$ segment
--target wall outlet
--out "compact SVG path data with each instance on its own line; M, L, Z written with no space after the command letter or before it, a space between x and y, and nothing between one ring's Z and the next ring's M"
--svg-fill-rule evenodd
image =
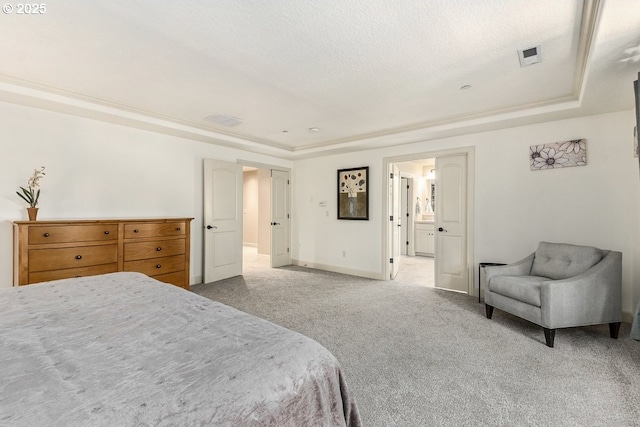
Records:
M345 258L346 258L346 251L342 251L342 257Z

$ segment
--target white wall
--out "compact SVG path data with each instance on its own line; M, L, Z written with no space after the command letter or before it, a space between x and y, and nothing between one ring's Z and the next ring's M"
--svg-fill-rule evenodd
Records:
M11 221L26 220L25 204L15 193L19 186L24 186L35 167L46 166L46 176L41 180L40 219L124 218L185 216L193 218L191 239L191 283L200 283L202 276L202 196L203 158L210 158L234 162L238 159L288 168L292 167L292 162L267 156L249 153L225 147L178 138L48 111L0 102L0 143L2 155L0 161L0 287L11 286L13 270L12 228Z
M243 245L258 247L258 220L259 216L258 201L258 171L256 170L243 172Z
M637 160L632 157L633 112L629 111L520 127L374 150L294 161L293 258L296 262L371 277L383 277L382 221L383 199L385 192L382 176L383 158L460 147L475 146L475 258L473 266L482 261L514 262L534 251L539 241L567 242L623 251L623 311L630 313L638 296L638 272L634 265L640 264L640 183ZM336 169L370 166L370 221L340 221L336 219ZM542 171L530 171L528 157L529 145L558 142L578 138L587 139L588 166ZM327 207L319 207L318 202L327 201Z
M295 161L292 176L292 259L298 264L367 277L379 278L382 273L381 257L382 241L381 231L382 199L381 184L382 180L381 159L379 152L366 151L362 152ZM337 170L369 165L369 220L337 220Z
M0 144L3 152L0 162L0 286L11 286L13 259L11 220L26 219L25 205L14 192L38 166L47 166L47 176L43 179L39 218L58 219L188 216L196 218L192 224L192 284L202 279L202 158L212 158L228 161L240 159L292 169L292 258L302 264L378 278L383 276L382 215L385 190L383 186L382 158L466 146L475 146L476 165L475 232L475 265L480 261L513 261L530 253L541 240L572 242L623 251L623 310L629 314L639 298L640 262L640 185L637 160L632 157L632 132L635 114L631 111L546 123L388 148L302 160L294 162L223 147L12 104L0 103ZM337 221L336 169L370 165L370 221ZM529 145L561 141L586 137L588 149L588 166L531 172L528 163Z

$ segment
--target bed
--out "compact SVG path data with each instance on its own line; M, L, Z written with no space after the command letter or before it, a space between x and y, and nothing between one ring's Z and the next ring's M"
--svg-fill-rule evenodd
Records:
M98 276L63 280L0 290L0 424L13 426L58 425L124 426L128 425L303 426L361 426L355 402L347 387L341 366L332 354L310 338L171 285L164 284L139 273L114 273Z

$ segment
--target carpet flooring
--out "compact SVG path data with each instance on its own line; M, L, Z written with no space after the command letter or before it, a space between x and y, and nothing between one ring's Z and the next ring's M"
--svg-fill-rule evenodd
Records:
M417 285L408 280L379 281L293 266L274 269L267 268L267 258L258 257L245 263L244 275L212 283L192 286L192 291L311 337L331 351L342 364L365 426L640 426L640 343L629 338L630 325L623 323L618 341L609 337L607 325L557 330L554 349L545 346L542 328L496 309L492 320L485 319L484 308L474 297Z

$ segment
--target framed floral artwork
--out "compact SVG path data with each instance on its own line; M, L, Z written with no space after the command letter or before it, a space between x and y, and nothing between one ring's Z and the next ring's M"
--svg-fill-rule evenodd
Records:
M583 139L577 139L577 140L530 146L529 155L530 166L531 170L538 170L562 168L576 166L585 166L587 162L586 151L586 141Z
M369 167L357 167L359 168L341 169L337 171L338 196L337 201L338 208L337 219L354 220L369 220L368 182L369 176Z

